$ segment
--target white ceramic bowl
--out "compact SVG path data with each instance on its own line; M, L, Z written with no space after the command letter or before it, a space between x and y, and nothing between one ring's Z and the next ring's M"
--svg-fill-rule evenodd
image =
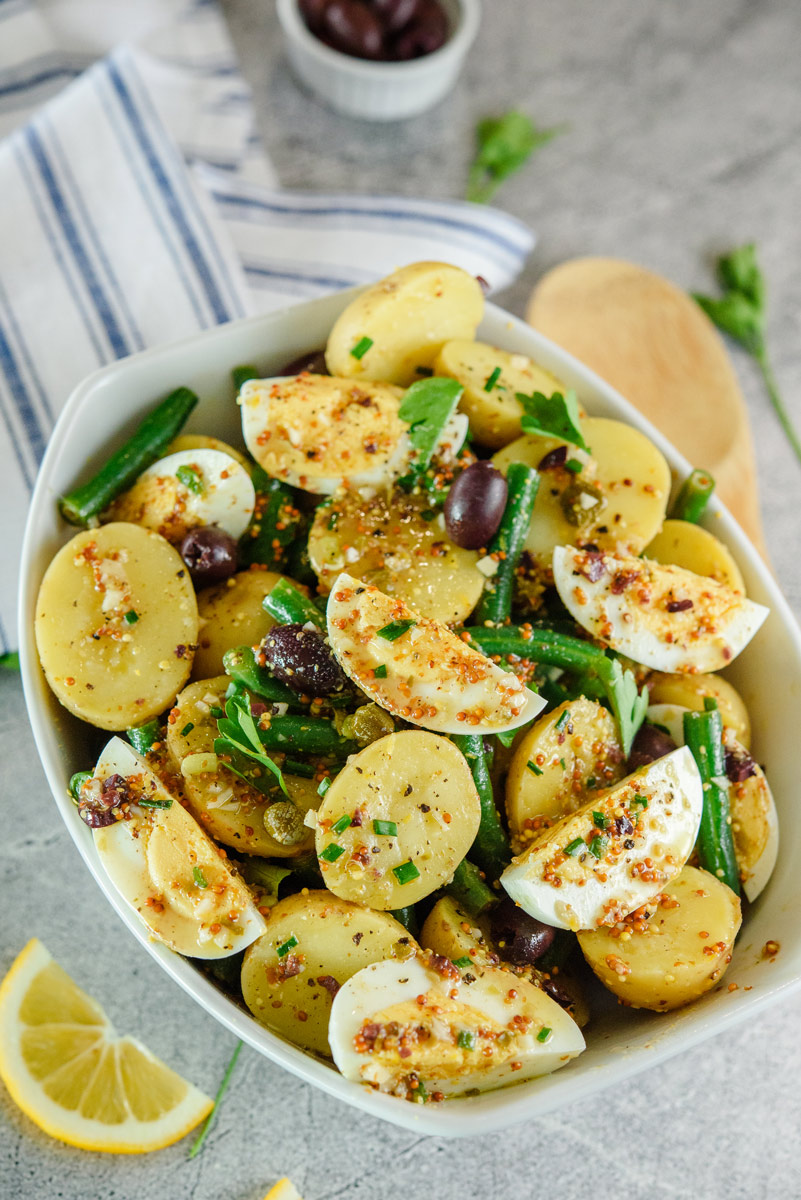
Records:
M236 1035L301 1078L363 1110L421 1133L467 1137L506 1127L607 1087L755 1014L798 983L801 976L801 882L797 869L801 844L801 807L797 802L798 711L801 706L801 636L776 584L731 517L714 501L705 523L729 545L744 575L750 596L773 610L767 622L727 673L742 694L752 715L755 753L768 772L782 824L778 864L768 887L750 911L723 984L689 1008L665 1015L623 1009L601 990L587 1034L587 1052L554 1075L499 1091L439 1105L418 1106L371 1092L345 1080L333 1068L271 1034L212 985L192 964L155 942L105 882L90 834L67 795L69 775L90 765L97 736L60 707L46 685L36 657L33 629L35 599L44 570L57 549L75 532L58 518L56 499L107 458L161 396L182 383L194 388L202 398L187 428L239 440L239 414L231 395L230 368L241 362L255 362L268 376L297 354L324 343L332 323L355 293L347 292L283 311L226 325L174 345L147 351L105 368L81 384L72 395L50 441L31 504L21 565L20 646L25 694L36 743L61 816L89 868L124 922L177 983ZM525 324L489 304L478 336L507 349L530 354L577 390L581 401L595 414L621 418L645 431L664 452L678 479L689 466L641 416L597 376ZM762 947L771 939L782 947L773 963L763 957Z
M480 0L441 0L450 21L452 32L446 44L433 53L407 62L375 62L353 57L328 47L310 32L299 13L298 0L277 0L277 12L285 39L288 56L295 74L304 85L332 108L349 116L376 121L391 121L418 115L436 104L453 85L478 31L480 20Z

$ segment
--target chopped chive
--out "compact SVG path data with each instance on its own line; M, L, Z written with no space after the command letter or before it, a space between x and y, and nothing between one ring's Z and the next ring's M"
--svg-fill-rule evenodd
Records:
M350 352L351 356L360 361L374 343L372 338L364 336L353 347Z
M714 711L718 709L718 701L712 696L704 696L704 711Z
M610 824L610 819L601 812L594 810L592 813L593 821L598 828L602 830L606 829Z
M378 679L383 679L387 677L387 664L381 664L374 668L374 677Z
M415 373L419 376L425 378L433 377L434 372L432 367L419 365L415 367Z
M205 489L202 475L198 468L188 464L183 464L176 469L176 476L179 481L193 493L199 495L203 493Z
M331 827L331 831L337 835L342 833L352 824L352 819L349 815L345 814L338 819Z
M569 710L565 709L560 716L556 723L555 727L557 731L561 731L569 720Z
M582 463L577 458L570 458L565 463L565 468L572 473L578 474L582 471L583 467Z
M192 1159L199 1153L215 1118L228 1085L240 1052L244 1043L240 1040L235 1048L215 1097L213 1106L206 1119L197 1138L190 1149L188 1157Z
M589 776L586 782L586 789L592 789L596 788L597 784L597 780L595 776Z
M458 968L465 969L472 966L473 962L469 956L463 956L456 960L452 960L454 965Z
M564 758L560 758L560 760L559 761L563 771L566 771L566 762Z
M552 1034L552 1029L548 1027L543 1027L537 1035L537 1041L541 1043L547 1042L550 1038Z
M293 935L291 935L285 942L278 946L277 951L278 958L284 958L289 952L292 949L298 945L298 939Z
M648 809L649 802L647 797L641 794L636 794L632 800L632 804L640 807L644 809Z
M170 808L173 802L171 798L161 800L159 799L141 798L137 802L141 807L165 810Z
M411 860L407 861L391 869L399 884L403 885L412 881L420 876L420 872L416 866Z
M195 727L193 722L189 722L180 730L180 737L186 737Z
M484 387L484 391L488 393L492 391L501 375L501 367L496 366L485 382Z
M377 631L377 635L387 641L393 642L399 638L411 628L416 625L416 620L409 618L405 618L391 622Z
M209 711L210 716L215 720L220 720L224 718L225 714L223 709L219 706L212 706Z
M194 865L193 870L193 878L195 883L199 888L204 889L208 887L208 883L200 867Z
M577 837L563 848L563 853L573 858L586 845L581 837Z
M474 1050L476 1046L476 1034L470 1030L462 1030L458 1033L457 1042L458 1047L465 1050Z
M137 623L140 618L138 613L133 609L126 612L123 618L127 625L132 625Z
M327 775L320 783L317 790L319 796L324 797L331 785L332 780Z
M588 848L591 854L597 859L602 859L606 852L608 846L609 838L597 835L591 840Z
M436 518L438 514L436 509L429 508L422 511L420 515L425 522L430 522Z
M379 836L397 836L397 823L390 821L374 820L372 824L373 832Z
M331 863L335 862L344 852L343 848L334 843L330 843L319 855L319 858L326 862Z
M541 776L543 772L542 768L537 765L533 760L528 760L527 766L530 771L537 776Z

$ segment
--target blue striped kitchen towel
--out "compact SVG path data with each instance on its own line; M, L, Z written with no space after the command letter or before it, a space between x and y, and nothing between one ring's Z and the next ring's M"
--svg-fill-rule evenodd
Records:
M54 421L75 384L102 365L160 342L175 340L226 321L368 281L415 259L438 258L459 264L499 288L515 278L533 245L533 235L520 222L492 208L382 196L315 194L280 189L253 133L253 109L217 5L207 0L137 0L136 6L74 0L0 0L0 510L6 514L0 552L0 653L14 647L17 567L29 495Z

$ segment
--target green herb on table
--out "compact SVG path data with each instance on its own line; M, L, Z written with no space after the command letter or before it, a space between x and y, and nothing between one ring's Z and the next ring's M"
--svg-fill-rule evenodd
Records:
M202 1148L209 1131L216 1117L223 1098L228 1086L241 1050L244 1043L239 1041L229 1062L215 1097L213 1106L203 1125L197 1138L190 1149L188 1157L191 1159L197 1156Z
M418 380L408 388L398 411L400 418L410 426L409 436L413 458L408 474L399 481L404 486L412 486L428 468L436 446L462 395L463 387L456 380L437 377Z
M694 293L693 297L718 328L741 344L754 358L761 372L768 395L787 438L797 458L801 463L801 439L793 426L782 398L768 355L766 340L766 292L765 281L757 261L755 244L746 244L719 258L717 264L717 275L724 294L717 298Z
M540 128L524 113L512 110L498 118L488 118L479 122L476 129L478 150L470 169L466 194L467 200L478 203L487 203L503 181L523 166L533 153L553 139L565 127Z
M19 653L15 651L11 651L0 656L0 669L12 671L19 671L20 665Z
M590 453L581 430L579 408L576 394L572 389L563 394L555 391L550 397L536 391L530 396L523 393L516 393L516 397L524 409L524 414L521 420L521 427L524 433L542 436L551 436L564 439Z

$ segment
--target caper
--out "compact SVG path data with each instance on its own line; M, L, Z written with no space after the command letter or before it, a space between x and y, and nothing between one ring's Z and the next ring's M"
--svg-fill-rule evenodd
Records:
M606 506L607 502L606 498L598 488L586 481L576 480L569 485L561 494L560 501L566 520L572 525L580 527L589 524L594 521Z
M266 831L275 841L284 846L296 845L303 840L307 832L304 822L304 815L301 811L293 802L284 800L272 804L265 812L263 821Z
M395 731L395 725L391 716L377 705L370 703L359 707L342 721L341 733L343 737L354 740L363 748L380 738Z

